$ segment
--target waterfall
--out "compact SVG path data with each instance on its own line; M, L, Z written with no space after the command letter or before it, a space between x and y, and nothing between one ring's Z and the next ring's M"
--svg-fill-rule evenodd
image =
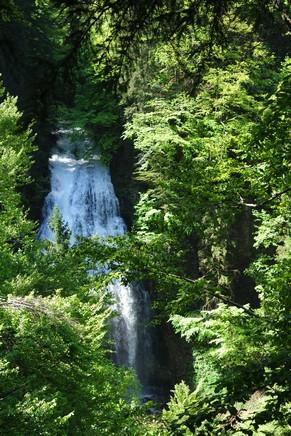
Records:
M87 237L96 236L105 237L123 235L126 231L126 226L119 212L119 204L115 194L108 168L102 163L97 155L84 159L86 149L91 145L86 138L72 139L72 132L61 129L58 133L57 147L49 159L51 178L51 190L45 200L43 211L43 221L40 228L39 237L43 239L53 240L54 236L49 226L49 221L53 209L56 205L61 213L63 219L67 224L71 232L71 245L75 242L78 236ZM115 305L119 315L113 319L113 337L115 344L116 362L120 365L134 368L142 384L147 384L147 374L151 358L151 339L146 327L150 317L150 308L149 297L142 285L138 283L126 286L116 280L109 285L109 290L113 295L116 301Z

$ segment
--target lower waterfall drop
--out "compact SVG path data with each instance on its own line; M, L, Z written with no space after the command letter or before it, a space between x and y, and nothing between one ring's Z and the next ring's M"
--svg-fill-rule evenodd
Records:
M85 149L90 144L88 140L83 138L77 141L70 138L72 132L68 130L59 130L58 134L57 147L49 160L51 179L51 190L45 200L43 210L43 220L38 234L41 239L54 240L54 236L49 226L50 217L54 207L58 207L63 219L71 231L71 244L75 243L77 236L88 237L95 236L106 237L123 235L126 231L126 226L119 212L119 204L115 194L108 168L101 162L98 156L92 156L89 160L81 157ZM141 383L145 388L149 379L148 375L152 366L151 361L152 352L151 347L151 338L146 326L150 319L150 303L148 294L140 283L125 286L116 280L109 285L109 291L114 295L119 316L113 319L113 338L115 343L116 363L123 366L134 368Z

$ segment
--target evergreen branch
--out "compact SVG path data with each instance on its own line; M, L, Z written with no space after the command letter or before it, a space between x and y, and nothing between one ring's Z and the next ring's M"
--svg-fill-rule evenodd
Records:
M2 401L4 400L11 395L12 395L16 392L25 387L29 384L29 381L28 381L24 383L19 385L8 391L1 394L0 395L0 401Z
M208 293L212 296L220 300L229 305L231 305L243 310L246 313L251 316L258 317L259 317L254 311L253 309L250 309L240 304L225 296L220 293L213 292L208 290ZM167 273L160 271L158 272L161 274L170 276L178 280L189 283L193 285L196 285L196 281L200 279L206 277L204 276L200 277L196 280L181 276L171 273Z

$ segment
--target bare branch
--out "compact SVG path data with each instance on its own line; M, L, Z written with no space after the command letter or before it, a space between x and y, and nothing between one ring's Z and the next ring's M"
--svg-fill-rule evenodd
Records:
M271 197L263 202L258 204L252 203L245 203L242 197L240 195L240 205L246 206L247 207L256 209L260 209L267 204L271 202L277 198L290 191L291 191L291 187L288 187L288 188L275 194Z

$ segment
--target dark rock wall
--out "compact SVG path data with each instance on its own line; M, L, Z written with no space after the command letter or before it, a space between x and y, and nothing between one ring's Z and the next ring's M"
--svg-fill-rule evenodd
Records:
M134 207L137 202L139 193L143 189L143 185L134 178L134 173L136 158L136 152L134 149L133 144L127 141L120 142L120 146L114 154L111 160L110 167L111 176L113 185L120 204L120 212L129 230L132 228L134 212Z
M231 249L228 256L228 266L231 272L232 278L231 288L232 290L234 300L241 304L249 303L254 307L258 306L259 302L254 286L254 281L246 274L246 269L250 264L254 256L253 239L254 224L251 209L245 208L237 216L230 233L230 239L235 242L235 248Z

